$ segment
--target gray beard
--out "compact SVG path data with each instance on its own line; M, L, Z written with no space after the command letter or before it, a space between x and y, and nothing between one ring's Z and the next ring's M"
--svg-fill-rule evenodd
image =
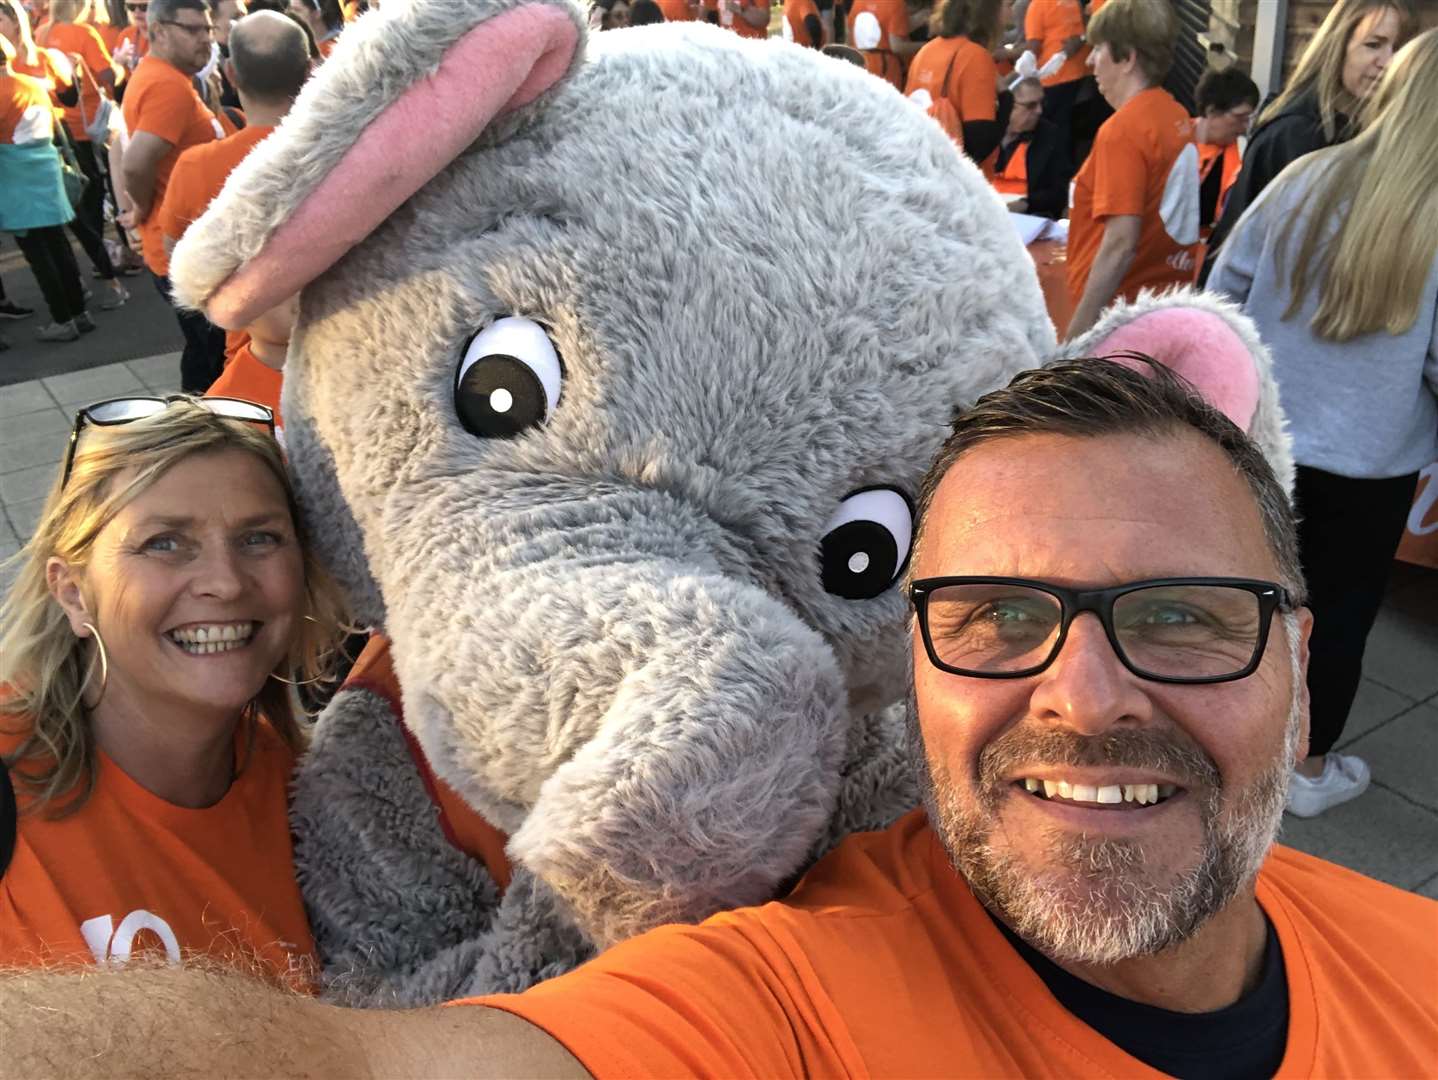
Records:
M1278 834L1300 728L1301 708L1296 696L1289 713L1282 756L1243 790L1230 793L1228 807L1223 806L1224 787L1215 762L1195 744L1166 733L1124 729L1096 738L1050 728L1037 731L1021 724L990 744L979 755L977 801L961 798L944 763L930 760L924 748L911 684L908 715L911 750L926 767L918 770L926 811L956 870L965 878L979 900L1030 945L1056 962L1103 965L1160 952L1185 941L1251 884ZM1018 854L996 842L999 802L1010 793L1004 777L1019 761L1050 764L1127 766L1178 777L1198 804L1203 835L1195 865L1166 882L1148 878L1145 845L1133 840L1095 838L1056 828L1035 840L1050 869L1037 875Z

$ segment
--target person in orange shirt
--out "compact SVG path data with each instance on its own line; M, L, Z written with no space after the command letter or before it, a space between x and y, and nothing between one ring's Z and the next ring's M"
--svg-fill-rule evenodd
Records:
M289 10L304 20L311 29L322 59L328 58L344 28L344 17L338 0L289 0Z
M908 62L919 50L921 44L910 40L909 14L905 0L856 0L849 6L846 22L848 43L862 54L867 70L887 80L902 92L904 88Z
M328 1008L205 971L121 974L83 981L35 977L0 985L0 1022L16 1072L196 1073L597 1077L704 1076L1415 1076L1429 1073L1438 1039L1438 1000L1421 974L1438 969L1438 903L1275 844L1290 770L1306 742L1305 645L1310 629L1288 496L1258 446L1168 370L1083 358L1025 373L960 416L921 487L915 525L910 745L925 804L884 831L852 836L816 865L787 899L647 932L530 991L405 1012ZM157 1031L151 1039L114 1040L114 1030ZM230 1039L202 1038L221 1023Z
M1085 77L1089 51L1085 39L1085 11L1083 0L1031 0L1024 19L1025 52L1029 54L1045 88L1044 118L1054 124L1064 140L1064 152L1071 152L1075 109ZM1020 64L1021 74L1031 74L1035 71ZM1089 7L1090 14L1102 5L1100 0Z
M820 49L828 42L820 9L814 0L784 0L782 30L783 37L787 40L805 47Z
M996 147L1003 132L996 121L998 71L992 56L1001 28L1011 17L1011 0L938 0L931 21L933 38L921 47L910 62L905 90L906 96L927 108L946 101L961 135L958 143L977 164L985 161Z
M231 54L226 64L248 121L245 128L225 139L192 147L180 155L172 172L163 203L158 213L162 240L171 249L191 223L198 218L219 193L230 173L273 129L288 112L311 71L306 38L295 21L272 11L261 11L237 21L230 35ZM227 335L225 368L208 393L257 400L278 412L279 372L264 363L249 346L249 335L238 330Z
M1005 124L1005 133L987 171L992 185L1003 196L1010 211L1058 219L1066 209L1073 171L1054 126L1040 116L1044 91L1038 78L1028 77L1017 82L1001 103L1000 118Z
M193 88L193 77L208 64L213 30L205 0L150 0L147 23L152 50L140 63L126 92L123 113L131 137L121 162L123 185L133 207L124 223L138 227L146 263L162 295L169 301L168 262L158 215L174 164L185 149L223 137L224 129ZM224 334L197 313L176 309L176 316L185 339L181 360L181 385L187 392L203 393L217 377L223 364Z
M266 410L245 401L137 398L99 403L78 413L70 446L0 617L0 752L19 801L19 830L12 860L0 879L0 966L92 966L123 961L150 950L176 964L191 955L209 955L302 989L312 984L314 949L291 862L287 789L302 738L286 683L319 674L339 621L333 589L315 568L296 524L294 498Z
M1191 283L1196 272L1198 248L1198 166L1191 119L1181 105L1159 86L1171 63L1179 24L1167 0L1110 0L1090 24L1091 60L1099 88L1116 112L1099 131L1094 147L1076 177L1068 249L1070 294L1077 299L1067 335L1074 338L1096 322L1101 311L1117 296L1133 301L1141 290Z
M1260 100L1258 86L1243 72L1234 67L1221 71L1210 70L1201 78L1195 90L1195 102L1198 114L1195 124L1195 140L1198 146L1200 173L1200 227L1205 240L1221 214L1229 192L1241 171L1243 153L1239 139L1246 136Z
M703 5L694 0L657 0L665 21L672 22L693 21L699 18Z
M86 22L91 9L91 0L54 0L51 6L51 22L36 38L37 45L63 53L73 67L73 80L78 92L78 101L64 109L64 120L79 166L88 181L71 228L93 265L95 276L108 284L108 294L95 305L103 311L121 307L129 298L103 241L105 227L103 205L106 190L103 163L106 146L93 144L86 126L94 121L103 101L112 98L120 74L97 30Z
M149 0L124 0L124 8L127 18L126 24L119 30L118 43L114 50L116 61L132 73L149 51L149 38L147 26L147 19Z
M704 19L733 31L741 36L758 39L767 39L771 13L769 0L703 0Z

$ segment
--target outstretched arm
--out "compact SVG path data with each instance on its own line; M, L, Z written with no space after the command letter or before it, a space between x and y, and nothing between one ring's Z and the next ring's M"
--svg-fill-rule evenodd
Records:
M274 989L253 979L190 967L73 974L23 974L0 979L0 1074L7 1076L163 1076L176 1077L260 1076L433 1077L587 1077L579 1062L547 1034L518 1017L482 1006L399 1011L347 1010Z

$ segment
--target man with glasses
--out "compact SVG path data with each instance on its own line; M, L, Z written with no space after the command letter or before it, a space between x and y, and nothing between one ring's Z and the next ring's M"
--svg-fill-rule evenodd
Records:
M522 995L481 998L457 1009L347 1011L196 971L138 973L128 979L32 979L0 986L0 1035L12 1038L18 1073L34 1049L35 1071L299 1073L504 1076L1068 1076L1106 1075L1427 1075L1438 1047L1438 904L1274 844L1292 764L1304 754L1307 720L1304 674L1308 628L1288 500L1256 446L1161 367L1148 374L1093 359L1026 373L961 416L917 497L910 732L926 804L883 832L852 837L821 861L786 900L650 932ZM78 1039L73 1018L86 1018L95 1036ZM54 1056L62 1032L73 1061Z
M150 0L146 22L151 48L134 73L123 102L124 119L131 136L121 164L123 183L133 206L131 225L138 226L144 257L162 295L169 301L168 260L158 214L174 164L185 149L223 137L224 132L193 86L193 78L209 61L214 33L206 0ZM224 334L201 315L176 308L176 314L185 342L181 360L181 387L189 393L203 393L220 373L224 350Z
M1068 206L1069 186L1074 172L1059 129L1041 117L1044 89L1037 77L1022 78L1000 100L999 121L1006 126L992 165L991 184L1005 197L1010 211L1058 219Z

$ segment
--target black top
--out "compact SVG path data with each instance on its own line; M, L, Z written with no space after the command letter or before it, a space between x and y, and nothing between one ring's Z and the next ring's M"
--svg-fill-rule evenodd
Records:
M1281 947L1273 924L1267 921L1267 937L1259 984L1229 1007L1206 1013L1180 1013L1128 1000L1096 987L1058 967L995 919L998 928L1067 1010L1124 1051L1153 1068L1185 1080L1249 1080L1272 1077L1283 1060L1288 1034L1288 993Z
M1219 249L1243 213L1259 196L1272 180L1297 158L1345 140L1353 134L1349 118L1342 114L1335 114L1336 139L1330 140L1324 131L1316 91L1298 97L1293 104L1255 130L1245 151L1242 168L1230 192L1221 217L1210 238L1204 263L1199 279L1199 286L1205 285L1215 263Z

